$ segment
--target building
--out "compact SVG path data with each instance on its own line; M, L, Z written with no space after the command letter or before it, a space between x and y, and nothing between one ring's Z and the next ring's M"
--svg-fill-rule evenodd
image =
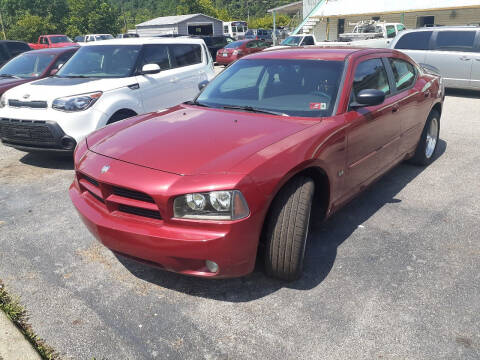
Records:
M172 34L179 35L210 35L219 36L223 35L223 22L215 18L202 14L192 14L188 15L170 16L156 18L140 24L136 25L136 31L141 37Z
M352 31L354 26L358 21L371 19L389 22L402 22L408 29L432 25L464 25L480 23L480 0L358 0L303 0L303 21L295 32L313 33L319 41L329 40L333 41L337 40L339 34Z

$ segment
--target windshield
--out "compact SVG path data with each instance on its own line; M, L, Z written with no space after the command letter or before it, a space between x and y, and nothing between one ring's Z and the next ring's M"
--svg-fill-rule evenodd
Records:
M118 78L132 76L139 53L141 49L141 45L102 45L98 46L89 46L81 47L65 66L64 65L56 75L60 77L81 77L104 78Z
M40 76L48 67L55 57L55 55L51 54L24 54L20 55L13 59L3 66L0 70L0 75L11 75L23 78L35 78Z
M113 36L109 34L105 34L107 35L96 35L95 37L96 41L102 40L106 40L113 39Z
M294 46L295 46L299 45L302 38L298 36L288 36L281 44L281 45Z
M248 107L252 109L282 113L290 116L311 117L324 117L332 114L339 89L344 63L339 61L305 60L270 59L245 59L236 62L216 77L205 89L197 99L198 103L206 106L218 108L229 107Z
M69 37L65 36L52 36L54 37L50 37L49 39L51 43L69 43L73 42Z

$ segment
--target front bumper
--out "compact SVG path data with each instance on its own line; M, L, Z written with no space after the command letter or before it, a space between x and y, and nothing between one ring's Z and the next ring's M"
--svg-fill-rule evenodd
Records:
M31 121L7 119L0 119L0 134L1 140L4 145L13 147L25 151L51 151L72 153L76 145L75 139L65 134L61 127L57 123L49 121Z
M244 276L254 270L261 225L253 215L242 220L219 222L209 221L205 222L171 219L167 209L172 204L167 200L169 196L161 191L155 194L158 188L173 189L177 181L184 181L185 177L145 168L111 159L89 152L86 160L79 161L89 165L79 169L77 176L69 191L71 199L88 229L99 241L112 251L170 271L193 276L223 278ZM138 194L132 197L128 193L132 188L152 198L153 203L138 202ZM99 173L98 169L107 161L111 170L105 175L98 175L95 180L90 174ZM206 260L214 261L220 268L214 274L206 268ZM147 184L154 184L153 187L139 183L138 179ZM114 191L118 186L122 186L123 191ZM150 211L138 210L139 206ZM151 210L156 210L157 218ZM130 208L122 207L127 204Z

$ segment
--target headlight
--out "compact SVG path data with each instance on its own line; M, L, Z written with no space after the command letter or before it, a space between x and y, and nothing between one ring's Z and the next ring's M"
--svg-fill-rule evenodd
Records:
M63 111L70 112L82 111L87 109L93 105L101 96L103 92L94 92L96 93L91 93L73 96L60 98L54 100L52 106L54 109Z
M207 193L196 193L188 194L177 197L174 201L174 217L188 219L211 220L236 220L246 218L249 214L249 209L245 199L240 191L236 190L230 191L215 191Z
M0 99L0 108L4 108L6 105L6 100L5 95L2 95Z

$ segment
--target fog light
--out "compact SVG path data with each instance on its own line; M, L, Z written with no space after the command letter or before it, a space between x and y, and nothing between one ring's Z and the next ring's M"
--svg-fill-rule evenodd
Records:
M213 273L214 273L218 272L219 268L218 264L215 263L215 262L208 260L206 260L206 265L209 271Z

